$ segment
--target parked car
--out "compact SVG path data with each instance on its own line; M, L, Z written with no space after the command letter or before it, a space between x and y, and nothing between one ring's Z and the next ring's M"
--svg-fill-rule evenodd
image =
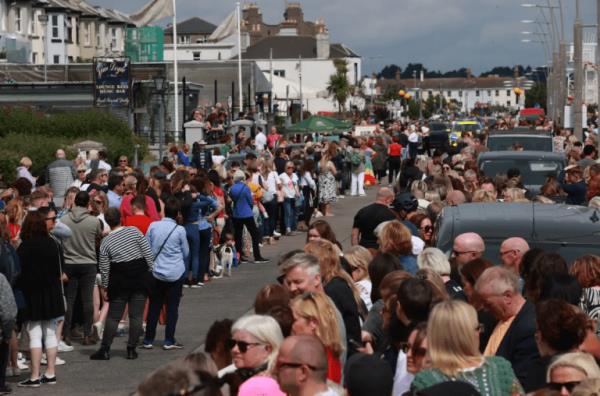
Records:
M483 129L482 125L479 121L475 120L460 120L453 123L451 132L449 137L450 147L456 147L460 138L464 132L472 132L473 136L478 136L482 133Z
M553 175L557 177L560 172L565 166L566 160L563 153L557 153L538 151L492 151L483 153L478 156L477 163L478 167L485 176L493 178L498 174L506 174L509 169L518 169L521 175L522 183L531 195L537 194L544 183L548 175Z
M519 146L525 151L534 151L553 152L553 138L551 134L544 131L528 130L524 130L500 131L495 131L488 136L486 145L489 151L499 151L512 150Z
M483 237L486 247L484 256L496 264L500 263L499 248L502 241L509 237L521 237L528 241L530 246L559 253L570 263L576 258L586 254L600 255L600 212L593 208L561 204L521 203L502 203L472 203L444 208L436 223L435 245L449 255L452 249L454 238L460 234L467 232L475 232Z
M441 122L430 122L429 125L430 131L428 141L428 145L427 149L437 149L448 152L449 147L449 137L451 130L448 124Z

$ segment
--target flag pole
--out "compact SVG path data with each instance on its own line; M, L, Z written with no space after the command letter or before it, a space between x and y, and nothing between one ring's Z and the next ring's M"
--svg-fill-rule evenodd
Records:
M239 112L241 113L243 110L243 101L242 78L242 58L241 35L241 15L240 2L236 2L237 10L237 25L238 35L237 39L238 47L238 82L239 104Z
M174 57L173 55L174 63L174 139L177 144L179 140L179 115L178 80L178 48L177 41L178 43L177 30L177 17L176 0L172 0L173 12L173 41Z

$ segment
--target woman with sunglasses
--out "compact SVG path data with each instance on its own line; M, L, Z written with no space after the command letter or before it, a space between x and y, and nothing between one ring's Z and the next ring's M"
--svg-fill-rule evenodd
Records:
M426 358L427 352L427 343L426 334L427 322L420 322L415 325L408 338L407 342L401 343L398 361L406 364L398 364L396 368L396 374L394 380L393 395L400 395L409 391L411 383L415 375L426 367L428 363Z
M348 262L352 279L353 279L367 310L370 310L373 304L370 297L372 288L372 284L370 279L368 270L369 264L372 261L373 257L369 250L362 246L357 245L351 247L344 253L344 257Z
M328 368L327 379L340 384L341 382L341 359L344 349L341 338L340 331L336 318L335 307L327 296L322 293L316 293L308 292L296 297L291 303L294 320L292 327L292 335L316 335L323 343L327 351Z
M440 383L450 381L458 381L467 382L483 395L489 396L512 395L521 395L525 394L509 362L502 357L492 356L483 356L479 350L479 335L481 328L477 320L477 311L467 303L457 300L449 300L440 303L434 307L429 317L427 328L427 338L428 356L431 362L431 368L419 372L414 379L411 386L411 391L416 392Z
M433 240L433 233L434 229L432 220L425 214L421 213L417 213L417 214L411 217L410 220L417 228L419 234L418 236L424 241L426 246L432 246Z
M236 373L244 383L250 380L254 377L270 377L271 373L274 369L279 348L284 339L279 325L276 320L269 316L263 315L248 315L242 317L235 322L232 328L232 338L226 341L226 347L231 350L233 362L236 369Z
M600 369L593 356L582 352L572 352L561 355L551 363L548 369L547 376L547 388L551 390L560 392L560 395L569 396L575 387L581 382L586 379L596 379L600 378Z

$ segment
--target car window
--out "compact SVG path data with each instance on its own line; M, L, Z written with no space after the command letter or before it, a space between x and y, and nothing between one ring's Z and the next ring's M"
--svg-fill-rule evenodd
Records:
M487 146L491 152L492 151L512 150L514 145L521 145L525 151L536 151L553 152L553 142L551 137L546 138L534 137L525 137L503 136L489 136Z
M510 159L505 159L503 160L490 160L482 162L481 169L487 177L494 177L498 174L505 173L512 168L516 168L520 171L524 185L542 185L545 181L548 175L557 176L561 167L558 162L550 161L533 161Z

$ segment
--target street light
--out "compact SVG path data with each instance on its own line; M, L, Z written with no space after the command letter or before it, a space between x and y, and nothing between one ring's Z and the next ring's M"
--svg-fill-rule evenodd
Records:
M153 77L154 91L159 97L159 159L158 163L162 162L163 153L164 147L164 133L165 127L164 110L163 105L164 107L164 94L168 88L169 83L162 72L161 73Z
M47 75L48 53L48 37L47 26L49 18L47 14L39 14L38 16L38 20L41 24L43 29L44 49L44 82L47 82Z

